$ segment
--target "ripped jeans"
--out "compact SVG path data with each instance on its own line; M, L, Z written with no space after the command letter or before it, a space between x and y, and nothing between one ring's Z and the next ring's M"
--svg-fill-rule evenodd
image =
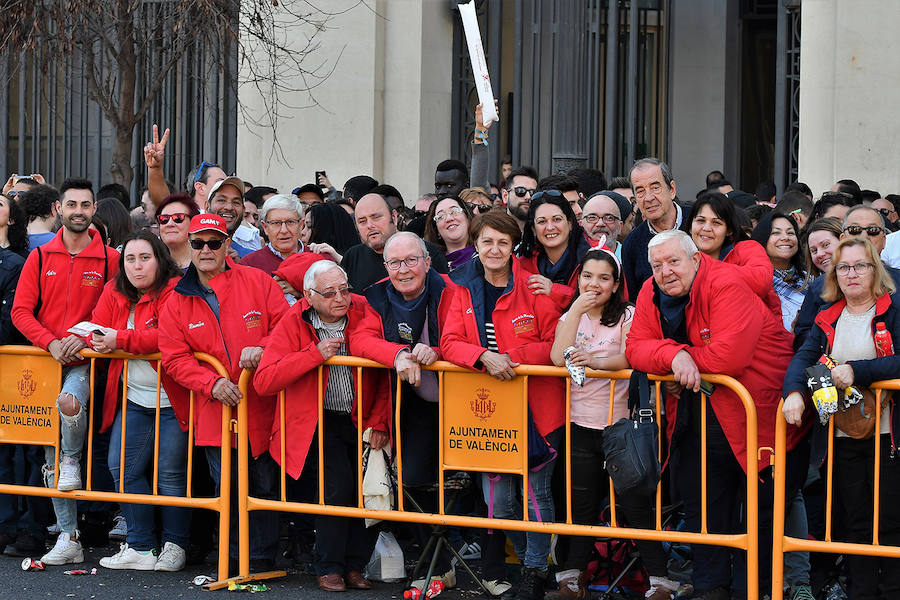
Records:
M80 406L78 413L72 417L62 414L57 400L57 408L60 419L60 458L67 456L80 461L86 438L89 420L87 412L90 396L90 364L68 366L62 368L62 388L59 395L70 394L75 397ZM73 534L77 527L77 508L75 499L61 498L53 498L52 501L58 524L62 532ZM48 445L45 450L44 480L47 487L53 487L55 483L54 471L55 457L54 447Z

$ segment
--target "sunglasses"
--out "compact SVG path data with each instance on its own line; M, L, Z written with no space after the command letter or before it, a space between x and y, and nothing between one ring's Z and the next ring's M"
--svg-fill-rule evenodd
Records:
M10 190L10 191L6 193L6 195L10 200L14 200L18 196L22 196L27 192L22 190L16 191Z
M544 190L533 194L531 200L533 202L543 197L564 198L564 196L562 192L558 190Z
M844 228L843 231L853 236L859 236L864 230L868 237L874 237L884 233L884 229L879 226L872 226L864 227L856 225L851 225Z
M197 183L203 176L206 170L211 167L216 166L215 163L208 162L204 160L199 166L196 173L193 183Z
M343 296L350 296L350 291L349 287L342 287L335 290L331 290L323 292L310 287L310 291L314 292L319 295L326 299L331 299L340 294Z
M170 213L172 214L159 215L157 218L160 224L167 224L171 220L178 224L183 223L190 215L183 213Z
M490 204L481 204L466 202L467 205L471 210L480 214L484 213L490 210L490 209L494 207Z
M192 249L197 250L202 250L204 246L208 246L210 250L215 251L219 250L225 242L225 239L215 239L209 240L195 239L191 239L189 242Z
M535 192L535 189L531 188L527 188L519 186L512 188L517 197L522 198Z

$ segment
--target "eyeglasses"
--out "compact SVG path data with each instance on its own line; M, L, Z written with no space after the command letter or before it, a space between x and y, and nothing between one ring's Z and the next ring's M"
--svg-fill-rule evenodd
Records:
M159 215L157 218L160 224L167 224L170 219L179 224L184 222L189 216L188 214L184 213L172 213L170 214Z
M225 242L225 239L213 239L209 240L195 239L191 239L189 242L192 249L197 250L202 250L204 246L208 246L210 250L215 251L219 250Z
M549 197L562 198L564 197L563 193L558 190L544 190L532 194L531 200L535 201L545 196Z
M895 210L885 208L877 209L877 211L884 217L888 217ZM23 192L19 192L20 194Z
M439 212L434 215L433 219L435 223L439 223L447 218L460 215L465 212L462 208L458 206L454 206L447 210Z
M266 220L265 223L279 230L282 226L286 226L289 228L293 227L300 223L300 219L287 219L285 220Z
M835 269L838 274L842 276L847 276L852 269L857 275L865 275L874 269L874 264L867 262L863 262L852 265L841 263L835 265Z
M214 163L203 161L199 166L196 173L193 183L197 183L201 178L207 169L211 167L216 166Z
M411 256L404 259L395 259L383 262L387 268L393 271L398 271L401 267L403 265L410 269L415 268L418 264L420 259L427 258L424 256Z
M310 291L314 292L326 299L332 299L339 294L342 296L350 296L350 290L349 286L344 286L334 290L330 290L323 292L310 287Z
M473 211L479 213L477 214L482 214L489 211L493 206L490 204L481 204L466 202L467 206Z
M870 226L864 227L857 225L851 225L844 228L843 232L847 233L853 236L860 236L864 230L869 237L875 237L884 234L884 229L879 226Z
M581 218L583 222L593 225L602 219L604 223L609 225L613 225L617 222L622 220L620 217L610 214L599 215L591 213L583 214Z
M525 197L526 195L530 195L535 192L535 188L527 188L518 186L513 188L515 195L521 198Z
M11 200L15 200L16 197L24 195L27 192L23 190L19 190L15 191L11 190L5 194Z

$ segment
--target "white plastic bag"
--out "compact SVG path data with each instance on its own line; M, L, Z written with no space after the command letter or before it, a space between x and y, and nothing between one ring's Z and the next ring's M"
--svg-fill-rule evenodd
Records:
M406 578L403 552L392 533L383 531L379 535L372 555L364 573L365 577L369 580L387 582L397 582Z

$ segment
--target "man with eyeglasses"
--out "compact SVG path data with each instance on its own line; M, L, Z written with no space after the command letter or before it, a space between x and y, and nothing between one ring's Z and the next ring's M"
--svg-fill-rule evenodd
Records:
M368 446L377 451L390 445L392 407L389 377L384 369L365 369L359 382L356 368L336 365L325 367L320 380L318 367L335 355L364 357L397 369L401 379L415 385L419 384L420 370L407 345L387 342L382 335L380 318L363 297L351 293L345 271L329 259L314 262L303 276L303 298L274 329L253 383L261 393L274 394L285 389L284 432L278 419L272 423L269 452L280 462L282 436L285 440L284 470L295 479L317 473L318 455L315 438L319 412L318 391L322 382L324 488L324 500L327 505L356 506L358 485L358 436L369 429ZM314 567L320 588L331 592L371 588L362 572L372 553L377 533L365 527L362 519L318 515L315 526L316 534ZM362 418L357 429L357 391L361 385L363 392Z
M881 256L889 275L896 284L900 284L900 271L897 267L900 261L892 263L891 258L897 250L886 248L886 242L892 237L886 235L888 231L882 214L869 206L858 205L849 209L843 220L843 230L840 237L842 239L853 237L868 239ZM794 326L794 350L800 349L813 324L815 317L828 303L821 298L825 277L824 273L812 281L796 318Z
M280 267L283 261L295 253L303 252L305 246L300 239L300 234L304 221L304 206L295 195L278 194L271 196L265 200L259 213L259 221L269 241L264 247L247 255L241 259L241 265L256 267L271 275Z
M372 284L388 276L383 257L384 246L387 240L397 232L397 211L393 210L384 196L370 192L358 200L354 215L357 229L362 243L348 249L340 264L347 273L351 288L357 293L361 293ZM433 244L426 242L434 270L445 274L449 272L447 261L441 248Z
M623 197L615 192L605 190L594 195L584 204L582 216L582 226L588 239L596 243L604 240L606 247L613 251L621 262L621 254L622 246L619 241L619 237L624 221L628 218L630 211L630 203Z
M190 221L189 236L192 263L173 291L160 316L159 344L164 367L177 384L195 392L195 445L205 447L211 477L219 487L222 461L220 456L222 410L229 410L242 401L248 402L250 444L252 457L249 468L251 495L264 498L276 498L277 468L268 453L269 437L275 412L275 397L260 395L251 385L247 398L242 398L237 385L242 369L255 369L263 355L263 347L274 326L289 308L279 287L270 276L258 269L235 264L228 256L230 242L224 218L207 213L194 216ZM252 536L250 554L254 570L270 568L274 562L278 541L278 517L276 513L254 511L251 515ZM222 377L208 365L197 360L193 352L204 352L218 359L228 371L228 377ZM230 543L232 558L237 557L237 529L232 527ZM236 486L232 486L232 522L236 522ZM236 473L237 453L232 451L232 473Z
M628 298L635 299L643 284L652 274L647 251L649 242L657 233L677 229L688 232L690 224L685 218L681 206L676 203L676 185L670 167L665 163L656 158L644 158L635 162L629 173L632 190L637 204L644 218L643 222L635 227L623 242L621 254Z
M520 230L524 230L525 222L527 221L532 193L536 192L538 180L537 173L534 168L527 166L521 166L512 170L506 180L501 194L508 213L515 218L519 225Z
M898 222L898 214L895 207L890 200L882 197L875 200L871 203L871 207L881 213L883 217L884 217L888 227L893 231L897 231L899 223Z

